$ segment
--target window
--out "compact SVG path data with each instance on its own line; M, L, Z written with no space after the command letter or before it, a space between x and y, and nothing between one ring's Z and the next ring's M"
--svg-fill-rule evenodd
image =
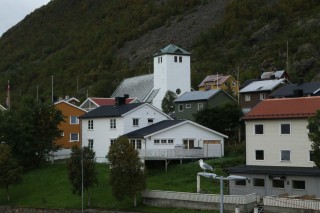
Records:
M198 103L198 111L202 110L203 108L203 103Z
M168 139L168 144L173 144L173 139Z
M78 118L76 117L78 116L70 116L70 124L78 124L79 122Z
M290 150L281 150L281 161L290 161Z
M116 129L116 119L110 119L110 129Z
M174 56L174 62L177 62L177 56Z
M315 151L309 150L309 160L311 161L315 161L315 157L314 152Z
M162 57L158 57L158 63L162 63Z
M290 124L281 124L280 130L281 128L281 134L290 134L291 132L291 128Z
M167 143L167 140L163 139L161 139L161 143L163 144Z
M246 180L237 180L236 182L235 180L235 185L240 186L246 186Z
M266 94L264 93L260 93L260 100L262 100L266 99Z
M141 149L141 140L137 140L136 147L136 149Z
M133 126L139 126L139 119L137 118L133 118Z
M135 140L130 140L131 145L135 148Z
M273 179L272 182L272 186L275 188L284 188L284 180L282 179Z
M160 142L160 140L156 139L154 141L155 144L159 144Z
M263 131L264 129L262 124L255 124L254 128L256 128L254 130L255 134L262 134L265 132Z
M88 128L89 130L93 130L93 120L88 120Z
M191 104L186 104L186 108L191 108Z
M179 104L178 107L179 112L182 112L183 110L183 104Z
M64 132L61 132L61 136L64 137Z
M136 149L141 149L141 140L140 139L136 139L135 141L135 139L131 139L130 142L132 146Z
M256 150L255 152L255 156L256 160L264 160L264 150Z
M298 180L294 180L293 179L292 184L293 189L305 189L305 181Z
M252 99L251 98L250 94L245 94L245 101L248 102Z
M88 147L91 149L93 149L93 143L94 143L93 139L89 139L88 142Z
M79 134L77 133L70 133L70 140L71 142L78 141L79 141Z
M183 57L179 56L179 63L182 63L182 58Z
M113 145L116 141L116 139L110 139L110 145Z
M253 186L262 187L266 186L265 185L265 180L260 178L254 178L253 181Z
M148 118L147 121L149 125L152 124L153 124L154 120L153 118Z

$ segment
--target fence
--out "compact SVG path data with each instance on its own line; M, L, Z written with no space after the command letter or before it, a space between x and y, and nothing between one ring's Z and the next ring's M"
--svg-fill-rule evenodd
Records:
M155 158L162 158L160 157L167 158L181 158L194 157L192 158L198 157L200 158L204 156L204 150L202 149L149 149L145 150L141 149L143 150L139 150L139 154L140 158L146 158L144 157Z
M152 206L165 207L170 207L183 208L205 210L210 210L214 209L218 210L220 203L220 195L212 194L189 193L185 192L159 191L157 190L147 190L142 192L142 196L144 204ZM247 195L224 195L224 206L225 212L234 212L236 207L240 208L241 212L250 212L256 205L259 198L256 194L251 194Z
M318 200L308 200L300 199L284 198L268 197L264 197L263 199L263 203L266 209L273 207L289 209L290 208L291 210L289 211L293 212L293 209L297 209L298 212L301 212L301 209L308 210L320 210L320 201Z

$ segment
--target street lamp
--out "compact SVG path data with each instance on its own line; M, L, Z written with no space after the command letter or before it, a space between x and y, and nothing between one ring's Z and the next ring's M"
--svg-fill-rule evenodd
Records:
M223 213L223 202L224 197L223 192L223 180L235 181L242 180L249 180L249 178L243 176L231 175L226 177L220 176L216 175L218 174L203 172L199 172L198 175L206 178L213 179L219 179L220 181L220 213Z

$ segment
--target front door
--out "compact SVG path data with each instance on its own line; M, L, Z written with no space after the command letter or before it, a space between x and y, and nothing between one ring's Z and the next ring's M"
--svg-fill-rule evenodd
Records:
M183 142L185 149L193 149L194 147L194 139L184 139Z

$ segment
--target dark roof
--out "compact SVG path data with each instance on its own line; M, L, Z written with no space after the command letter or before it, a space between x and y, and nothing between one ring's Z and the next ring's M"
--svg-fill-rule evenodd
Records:
M174 102L184 102L193 101L208 100L212 97L219 93L219 92L223 92L223 91L219 89L220 90L214 90L200 91L196 91L186 92L176 99L175 98Z
M169 45L162 49L160 49L160 51L155 54L154 53L154 57L161 55L167 54L182 55L190 55L190 53L183 49L173 44L169 44Z
M319 168L311 167L292 167L272 166L263 166L247 165L243 165L241 166L231 167L226 169L228 173L237 174L246 174L244 173L251 174L259 174L278 175L289 175L310 176L320 176L320 170Z
M315 95L319 95L317 93L319 92L320 86L320 82L307 82L309 83L292 84L288 84L278 89L269 96L274 98L277 97L296 97L300 95L303 96L307 96L311 95L311 96ZM300 90L302 94L299 94L299 90Z
M101 106L95 109L94 109L87 113L82 116L78 117L81 119L92 118L114 117L119 117L128 112L146 103L133 103L131 104L125 104L118 106L112 105L114 106L107 105Z
M149 126L139 129L135 131L130 132L124 135L130 138L142 138L147 135L163 130L178 124L183 122L186 120L165 120L158 122Z
M313 97L290 98L266 99L262 101L254 107L247 113L242 118L242 120L252 120L269 119L292 118L307 118L315 115L316 111L320 109L320 96L311 96Z

